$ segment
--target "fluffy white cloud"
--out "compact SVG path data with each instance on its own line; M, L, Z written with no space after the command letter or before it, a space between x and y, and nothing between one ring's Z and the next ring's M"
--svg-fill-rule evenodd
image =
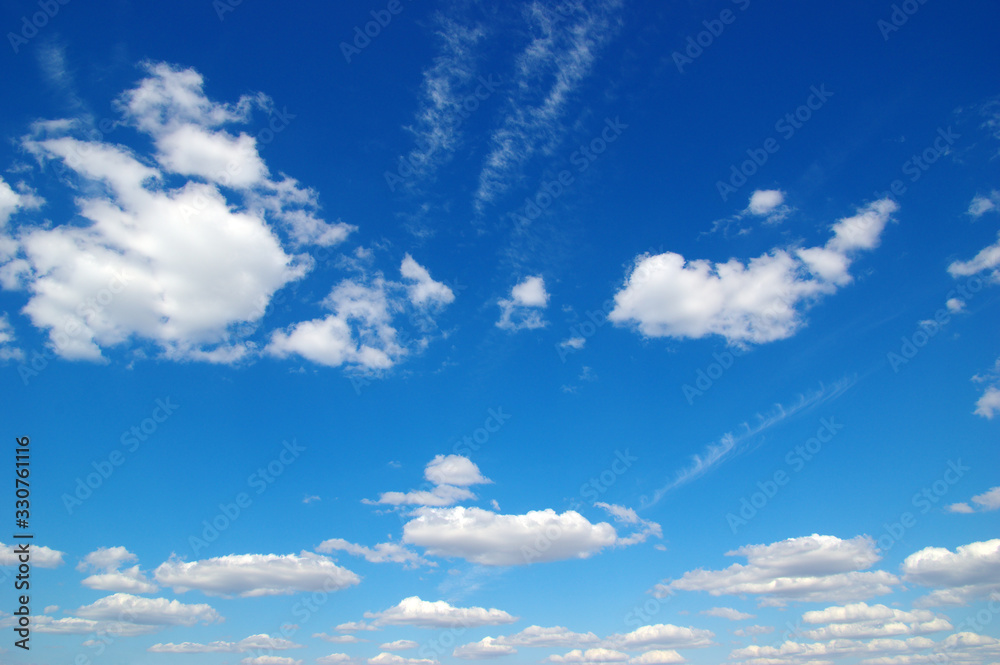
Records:
M332 643L341 644L358 643L367 640L362 640L353 635L340 635L332 636L321 632L319 633L314 633L311 637L322 639L325 641Z
M467 486L475 484L492 483L489 479L483 477L477 465L466 457L455 454L437 455L427 464L424 474L426 479L437 485Z
M315 659L318 665L339 665L352 662L352 658L348 654L340 653L335 653Z
M586 558L615 543L617 536L614 528L606 522L594 524L575 511L567 511L561 514L549 509L516 515L505 515L477 508L456 507L452 508L422 508L415 511L416 517L404 525L403 542L426 548L428 555L462 558L474 563L492 566L507 566L576 558Z
M964 605L977 598L984 597L994 592L1000 592L1000 538L987 541L975 542L957 547L954 552L941 547L927 547L907 557L901 565L904 580L923 586L940 588L919 601L923 606L952 605Z
M164 598L145 598L123 593L117 593L75 610L75 614L82 618L100 621L125 620L135 624L152 625L176 625L191 626L199 622L207 624L223 620L221 616L208 604L197 604L187 605L175 600L168 600Z
M973 496L971 500L976 505L975 508L964 502L948 505L947 508L950 512L970 514L977 511L984 512L1000 509L1000 486L991 489L979 495Z
M640 627L628 633L611 635L605 641L606 645L612 648L628 650L642 650L654 648L697 648L711 646L714 635L712 631L690 627L685 627L668 624L655 624Z
M988 212L997 210L1000 205L1000 193L996 190L992 190L988 196L976 195L970 203L967 213L974 218L978 218Z
M733 650L730 654L730 658L743 660L748 663L771 663L778 665L785 663L789 665L831 661L819 660L826 657L841 658L853 656L874 656L884 653L913 653L928 649L936 645L932 640L922 637L913 637L905 640L885 639L876 639L866 642L846 639L812 643L802 643L787 641L778 646L766 646L754 645Z
M880 558L873 540L865 535L848 540L815 534L811 536L789 539L768 545L749 545L727 553L727 556L747 556L747 565L735 564L723 570L709 571L702 569L687 572L679 580L669 581L654 588L654 594L665 595L677 590L706 591L715 596L724 595L760 594L764 604L781 605L790 600L815 602L860 600L890 592L900 581L893 575L884 571L858 572L870 567Z
M407 354L426 345L428 338L424 337L408 345L401 337L396 327L396 318L410 307L421 313L424 327L434 325L428 309L431 305L443 306L455 299L447 287L432 280L426 270L407 255L401 265L401 274L410 281L409 285L387 280L379 273L372 278L347 279L340 282L322 302L332 313L322 318L299 322L273 334L266 350L271 355L282 358L292 355L298 355L318 364L329 366L345 365L366 370L384 370L391 367Z
M518 618L496 608L488 609L480 607L454 607L444 601L424 601L415 595L402 600L399 604L381 612L366 612L364 616L377 625L406 625L427 628L468 627L507 624L518 620Z
M679 653L673 650L651 650L629 660L629 665L674 665L688 662Z
M967 261L956 261L950 264L947 270L952 277L971 276L981 272L991 270L990 278L995 281L1000 280L1000 273L997 269L1000 264L1000 233L997 242L982 249L971 259Z
M496 644L511 646L538 647L574 647L580 645L592 644L600 641L597 635L591 632L585 633L576 633L562 626L546 627L532 625L513 635L497 637Z
M898 207L892 200L885 199L869 204L853 216L839 220L832 227L833 235L824 246L793 250L777 249L744 263L736 259L714 264L704 260L687 261L683 256L671 252L639 256L622 289L615 294L615 307L608 319L618 324L633 324L647 337L699 338L716 333L736 344L769 342L791 336L804 324L802 310L821 296L832 293L853 279L848 271L854 253L876 247L884 227Z
M420 659L406 658L393 654L383 652L374 657L367 659L368 665L438 665L438 661L430 659Z
M780 190L755 190L752 194L750 198L747 210L753 215L762 216L768 215L784 202L784 192Z
M438 305L446 305L454 301L455 297L451 289L443 283L433 280L428 270L416 262L410 255L406 254L401 265L401 276L411 283L406 287L411 303L418 307L424 307Z
M515 331L523 329L534 329L544 327L546 323L542 316L542 310L548 306L549 296L545 288L543 276L530 276L514 286L511 291L510 297L498 300L498 304L501 310L501 315L495 326L510 331Z
M41 546L32 544L30 549L31 553L31 565L43 568L56 568L64 563L63 559L65 552L57 551L45 546ZM18 566L18 555L14 554L15 545L8 545L0 542L0 566Z
M460 501L475 499L475 494L466 488L447 485L440 485L428 490L414 490L407 492L401 492L393 491L381 493L378 500L372 503L395 505L408 505L442 507L452 505Z
M241 659L241 665L302 665L303 661L287 657L263 655L261 656L249 657Z
M82 571L94 570L99 572L84 579L81 583L90 588L106 591L133 593L151 593L157 591L159 587L149 581L141 571L138 565L133 566L124 570L118 570L123 564L137 561L137 557L122 546L107 548L102 547L84 557L77 566L77 570Z
M618 663L627 661L629 658L627 654L617 651L604 648L594 648L585 650L575 649L563 655L553 655L546 658L544 662L561 663L578 663L582 664L597 663Z
M283 650L299 648L304 646L282 638L272 637L266 634L258 634L240 640L236 642L217 641L206 644L184 642L179 644L169 643L157 643L147 649L147 651L158 653L239 653L254 650Z
M739 621L754 618L754 615L736 610L737 609L722 607L716 607L700 612L704 615L728 619L734 621Z
M416 648L420 645L417 641L401 639L379 645L379 649L383 651L387 651L408 650Z
M392 562L401 563L411 568L423 565L435 566L434 562L429 562L410 550L396 543L380 543L371 548L349 542L343 539L336 538L323 541L315 550L327 554L335 551L345 551L354 556L362 556L368 561L374 563Z
M992 386L987 388L977 401L974 413L988 419L992 419L994 415L1000 411L1000 387Z
M112 620L96 620L73 617L54 619L49 616L42 615L33 618L32 623L33 629L40 633L80 635L88 635L99 634L104 635L133 636L144 635L156 632L162 629L162 626L152 625L142 625L116 619Z
M195 588L209 595L237 595L243 597L290 594L300 591L334 591L359 583L360 579L355 573L339 566L327 557L304 551L300 555L251 554L226 556L190 562L173 559L162 564L154 571L156 581L181 593Z
M517 650L511 646L501 644L494 638L487 636L479 641L463 645L454 649L452 655L459 658L476 660L481 659L494 658L502 656L516 654Z

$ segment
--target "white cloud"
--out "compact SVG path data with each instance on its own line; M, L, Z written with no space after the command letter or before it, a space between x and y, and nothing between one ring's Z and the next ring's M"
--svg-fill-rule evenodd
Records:
M606 645L616 649L635 650L655 648L698 648L710 646L714 635L712 631L690 627L685 627L668 624L644 625L628 633L611 635L605 641Z
M312 637L321 639L331 643L342 644L359 643L367 640L362 640L353 635L340 635L332 636L322 632L320 633L314 633Z
M424 559L414 552L396 543L380 543L371 548L352 543L339 538L324 540L315 550L327 554L335 551L345 551L354 556L362 556L368 561L374 563L392 562L404 564L407 568L413 568L422 565L434 566L435 564Z
M546 627L532 625L513 635L497 637L496 643L509 646L540 647L574 647L580 645L592 644L600 641L597 635L591 632L585 633L576 633L562 626Z
M178 601L161 598L145 598L123 593L117 593L100 599L89 605L78 608L74 613L82 618L100 621L125 620L135 624L152 625L175 625L192 626L199 622L207 624L222 621L222 617L208 604L183 604Z
M724 607L716 607L700 612L704 615L728 619L734 621L739 621L754 618L755 615L750 614L736 610L736 609Z
M994 281L1000 280L1000 273L997 269L1000 264L1000 233L997 242L982 249L971 259L967 261L956 261L950 264L947 269L950 275L955 278L962 276L971 276L986 271L991 271L990 278Z
M65 552L54 550L48 547L32 544L30 548L31 556L31 565L43 568L56 568L64 563L63 559ZM18 555L14 553L15 545L8 545L0 542L0 566L18 566Z
M150 625L142 625L116 619L112 620L96 620L73 617L68 617L57 619L42 615L33 618L32 623L34 629L40 633L80 635L89 635L98 634L105 635L134 636L150 634L161 630L164 626Z
M0 362L15 359L21 359L24 355L20 349L12 345L16 338L15 333L6 313L0 314ZM2 238L0 238L0 244L2 244Z
M348 622L337 625L335 628L338 632L371 631L376 631L378 628L363 621L356 621L354 622Z
M688 662L679 653L673 650L651 650L629 660L629 665L674 665Z
M352 658L348 654L340 653L335 653L315 659L318 665L339 665L352 662Z
M972 502L976 504L979 509L983 511L990 511L1000 509L1000 486L991 488L991 489L981 494L972 497Z
M977 598L984 597L994 592L1000 592L1000 538L986 541L975 542L957 547L954 552L941 547L927 547L907 557L901 565L904 580L928 587L940 588L917 602L923 606L952 605L965 605Z
M479 641L463 645L454 649L452 655L457 658L470 659L474 660L492 658L508 655L516 654L517 650L511 646L501 644L494 638L487 636Z
M766 223L777 223L784 219L791 211L788 206L783 205L785 200L785 192L778 190L755 190L751 195L748 206L741 214L749 214L760 217L766 217Z
M932 640L922 637L914 637L903 640L889 639L877 639L866 642L845 639L813 643L802 643L786 641L779 646L767 646L753 645L733 650L730 654L730 659L739 659L747 663L758 663L762 665L766 663L795 665L825 662L829 664L830 660L819 660L825 657L841 658L853 656L872 656L884 653L911 653L925 650L936 645Z
M946 301L946 306L950 313L958 313L964 310L965 306L965 302L958 298L951 298Z
M416 648L420 645L417 641L401 639L381 644L378 648L383 651L388 651L407 650Z
M261 655L262 656L249 657L241 659L241 665L302 665L303 661L288 657Z
M406 658L393 654L383 652L374 657L367 659L368 665L438 665L438 661L430 659L420 659Z
M537 329L547 325L540 312L548 306L549 297L544 284L544 278L540 276L530 276L514 286L511 291L510 298L498 300L498 304L501 309L501 316L495 325L503 330L515 331L526 329Z
M558 15L540 2L530 5L525 13L530 24L531 40L515 58L516 73L510 87L511 91L502 126L492 132L490 138L491 152L486 156L479 178L479 186L474 198L474 205L479 212L507 189L510 178L516 177L523 165L539 151L546 152L554 148L565 132L562 119L575 91L589 74L603 45L616 34L619 23L617 15L622 3L618 0L585 3L580 0L571 0L560 5Z
M900 581L893 575L884 571L860 572L880 559L874 541L866 535L849 540L815 534L811 536L789 539L768 545L749 545L727 553L727 556L747 556L747 565L735 564L723 570L709 571L702 569L687 572L680 579L656 586L653 593L666 594L677 590L706 591L714 596L752 594L762 595L762 604L781 605L791 600L812 602L860 600L890 592Z
M977 401L974 413L991 420L995 414L1000 411L1000 387L992 386L987 388Z
M563 655L552 655L546 658L544 662L561 663L578 663L582 664L597 663L618 663L627 661L629 659L628 655L622 652L603 648L594 648L585 650L575 649Z
M272 637L266 634L258 634L240 640L236 642L217 641L206 644L184 642L179 644L169 643L157 643L146 650L150 652L161 653L239 653L254 650L282 650L300 648L304 646L282 638Z
M257 596L290 594L301 591L334 591L359 583L360 579L354 572L336 565L330 558L304 551L299 555L251 554L226 556L190 562L173 559L162 564L154 571L156 581L165 586L171 586L178 594L196 588L208 595L252 597Z
M281 358L295 354L321 365L332 366L345 365L370 371L387 370L410 352L425 347L430 338L422 337L408 345L397 330L395 320L411 307L421 315L422 326L428 328L434 325L428 308L447 304L455 300L451 290L443 284L434 281L426 270L407 255L401 265L401 274L410 284L386 280L380 273L371 278L345 279L335 286L322 304L333 313L323 318L299 322L273 334L265 352Z
M460 501L475 499L475 495L467 489L448 485L439 485L430 490L414 490L406 493L393 491L381 493L376 503L395 505L409 505L443 507L452 505Z
M996 190L992 190L988 196L976 195L970 203L967 213L974 218L978 218L988 212L997 210L1000 205L1000 193Z
M420 508L414 514L418 516L404 524L403 542L426 548L427 553L436 556L463 558L471 562L491 566L508 566L576 558L586 558L615 543L618 535L609 523L593 524L577 512L569 511L559 514L550 509L513 515L500 514L477 508L455 507L451 508Z
M586 339L582 337L573 337L562 341L560 344L561 347L567 348L571 348L575 350L580 350L584 348L586 341Z
M892 200L884 199L867 205L851 217L838 220L832 227L833 235L824 246L790 251L778 248L745 263L733 258L723 264L701 260L689 261L673 252L639 256L623 287L615 295L615 306L608 318L616 324L632 324L646 337L698 338L719 334L732 344L763 343L791 337L804 323L803 310L822 296L830 294L853 279L848 271L854 252L876 248L885 225L898 207Z
M77 566L77 570L82 571L94 570L99 572L84 579L81 583L90 588L106 591L133 593L151 593L157 591L159 587L149 581L141 571L138 565L133 566L124 570L119 570L123 564L137 561L137 557L122 546L107 548L102 547L85 556Z
M962 502L959 503L951 504L945 507L949 512L958 513L962 513L967 514L975 512L973 508L966 503Z
M455 454L437 455L426 465L424 474L426 479L437 485L467 486L475 484L493 483L488 479L483 477L477 465L466 457Z
M446 305L454 301L455 297L451 289L443 283L433 280L426 268L417 263L410 255L406 254L401 265L401 276L412 283L407 286L407 290L411 303L418 307Z
M506 624L519 620L504 611L493 608L487 609L480 607L454 607L444 601L424 601L415 595L402 600L395 606L381 612L366 612L364 616L377 625L405 625L428 628L469 627Z

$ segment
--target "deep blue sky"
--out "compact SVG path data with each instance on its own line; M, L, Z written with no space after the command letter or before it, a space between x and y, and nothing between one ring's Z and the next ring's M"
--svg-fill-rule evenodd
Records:
M1000 481L998 477L1000 124L996 2L774 3L739 1L392 2L287 8L252 2L63 4L2 3L4 108L0 121L0 368L6 374L5 435L31 437L32 650L15 647L13 579L2 581L0 662L180 663L429 665L487 658L503 663L882 664L1000 662ZM13 531L0 533L8 565Z

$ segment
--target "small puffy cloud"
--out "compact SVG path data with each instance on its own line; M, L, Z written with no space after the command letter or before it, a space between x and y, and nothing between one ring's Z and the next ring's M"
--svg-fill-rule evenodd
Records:
M517 650L514 647L498 643L494 638L487 636L479 641L463 645L454 649L452 655L458 658L475 660L493 658L508 655L516 654Z
M750 197L749 204L747 209L751 214L759 216L764 216L769 214L784 202L784 193L780 190L755 190Z
M604 648L594 648L585 650L575 649L563 655L553 655L546 658L544 662L585 664L596 663L619 663L628 661L629 658L627 654L617 651Z
M701 612L703 615L723 618L734 621L739 621L754 618L755 615L750 614L736 610L736 609L724 607L716 607Z
M954 551L938 547L927 547L907 557L901 565L904 580L927 587L939 588L919 601L921 606L965 605L975 599L1000 591L1000 538L959 546Z
M401 265L401 276L409 282L406 288L411 303L418 307L446 305L454 301L455 297L451 289L443 283L433 280L426 268L417 263L410 255L406 254Z
M849 270L855 252L876 248L884 227L898 207L892 200L884 199L867 205L853 216L839 220L832 226L833 235L824 246L792 250L778 248L744 263L734 258L722 264L701 260L690 261L673 252L638 257L622 288L614 295L615 306L608 319L619 325L633 325L646 337L699 338L718 334L734 344L764 343L790 337L804 324L803 310L823 296L831 294L852 280Z
M469 627L508 624L519 619L499 609L487 609L480 607L454 607L444 601L425 601L414 595L402 600L399 604L381 612L366 612L364 616L376 625L405 625L428 628Z
M752 636L772 633L775 630L773 626L752 625L735 630L734 635L742 637L745 636Z
M628 661L629 665L675 665L688 662L676 650L661 650L648 651L636 657L632 658Z
M967 214L975 218L980 217L986 213L992 211L996 211L1000 205L1000 192L993 190L988 196L976 195L970 203Z
M988 419L992 419L994 415L1000 411L1000 387L994 386L990 386L977 401L974 413Z
M727 553L727 556L747 556L747 565L735 564L723 570L711 571L700 569L687 572L679 579L654 586L654 595L667 595L678 590L705 591L714 596L727 595L760 594L763 604L781 605L791 600L812 602L861 600L890 592L900 581L893 575L884 571L862 572L880 559L874 541L866 535L849 540L815 534L807 537L793 538L767 545L749 545Z
M449 485L440 485L428 490L416 490L405 492L392 491L381 493L378 500L372 503L395 505L407 505L440 507L452 505L460 501L475 499L475 494L463 487L456 487Z
M979 495L972 497L971 501L975 504L975 508L964 502L952 504L947 506L948 512L969 514L977 512L985 512L1000 509L1000 486L991 489Z
M199 622L207 624L222 621L222 617L208 604L197 604L187 605L175 600L168 600L164 598L145 598L123 593L115 593L78 609L73 613L81 618L102 621L126 620L132 623L146 625L175 625L192 626Z
M378 648L383 651L390 651L407 650L416 648L420 645L417 641L401 639L381 644Z
M159 631L164 626L145 624L137 624L116 618L111 620L97 620L74 617L68 617L57 619L42 615L33 618L33 628L40 633L77 635L110 634L120 636L132 636L145 635Z
M107 548L100 548L84 557L77 566L77 570L82 572L90 570L99 572L84 579L81 583L90 588L105 591L132 593L151 593L157 591L159 587L149 581L141 571L138 565L133 566L124 570L118 570L123 564L137 561L137 557L122 546Z
M560 347L565 348L571 348L575 350L582 350L584 347L586 342L586 338L577 336L566 339L560 342Z
M593 644L600 641L597 635L591 632L583 634L574 632L562 626L546 627L532 625L513 635L498 637L495 643L510 646L539 647L574 647L580 645Z
M31 544L31 562L33 566L37 566L43 568L56 568L64 563L63 559L65 552L57 551L45 546ZM15 546L5 544L0 541L0 566L18 566L18 557L14 552Z
M338 644L360 643L367 640L362 640L353 635L338 635L332 636L322 632L318 633L314 633L312 637L321 639L328 642Z
M690 627L685 627L668 624L644 625L629 633L611 635L605 641L606 645L616 649L635 650L657 648L698 648L710 646L714 635L712 631Z
M454 454L447 455L437 455L427 464L424 474L426 479L437 485L467 486L475 484L492 483L489 479L483 477L477 465L466 457Z
M262 655L263 656L248 657L240 660L241 665L302 665L303 661L299 659L294 659L289 657Z
M950 313L958 313L962 312L965 308L965 303L962 299L956 298L950 298L945 303L946 307Z
M349 542L343 539L336 538L325 540L315 550L322 553L330 553L336 551L345 551L354 556L362 556L368 561L374 563L392 562L401 563L410 568L417 567L421 565L435 565L399 544L393 543L380 543L371 548Z
M197 589L208 595L248 597L289 594L301 591L334 591L359 583L360 579L355 573L339 566L327 557L303 551L300 555L253 554L224 556L210 559L188 562L172 559L160 565L154 572L155 579L162 585L172 587L175 592L182 593L192 589Z
M363 621L355 621L353 622L348 622L337 625L335 628L338 632L373 631L379 630L378 628Z
M608 523L593 524L577 512L569 511L559 514L551 509L512 515L504 515L478 508L455 507L451 508L422 508L413 513L417 516L404 525L403 541L426 549L427 553L435 556L463 558L473 563L491 566L509 566L576 558L586 558L615 543L618 537L615 529ZM539 547L539 542L544 542L546 547Z
M147 649L147 651L157 653L238 653L256 650L283 650L299 648L304 646L282 638L272 637L266 634L258 634L240 640L236 642L218 641L205 644L188 642L178 644L172 643L157 643Z
M1000 273L997 269L1000 264L1000 234L996 242L982 249L971 259L967 261L956 261L950 264L947 269L950 275L955 278L965 276L971 276L986 271L991 271L990 278L994 281L1000 280Z
M428 659L422 659L406 658L393 654L383 652L374 657L367 659L368 665L439 665L439 661Z
M318 665L341 665L352 662L352 658L348 654L340 653L335 653L315 659Z
M510 297L498 300L498 304L501 309L501 317L495 325L500 328L511 331L540 328L546 325L541 312L547 307L550 295L546 292L543 276L531 276L512 287Z

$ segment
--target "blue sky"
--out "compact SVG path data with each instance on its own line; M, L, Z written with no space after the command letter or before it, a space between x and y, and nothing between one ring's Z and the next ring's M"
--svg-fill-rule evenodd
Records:
M466 662L745 665L1000 663L1000 488L997 418L1000 408L1000 95L995 2L846 2L824 5L738 1L384 2L289 8L229 1L103 6L55 1L3 3L5 108L0 117L0 360L5 377L5 436L31 438L31 650L16 647L13 533L3 530L0 660L7 663L436 665Z

